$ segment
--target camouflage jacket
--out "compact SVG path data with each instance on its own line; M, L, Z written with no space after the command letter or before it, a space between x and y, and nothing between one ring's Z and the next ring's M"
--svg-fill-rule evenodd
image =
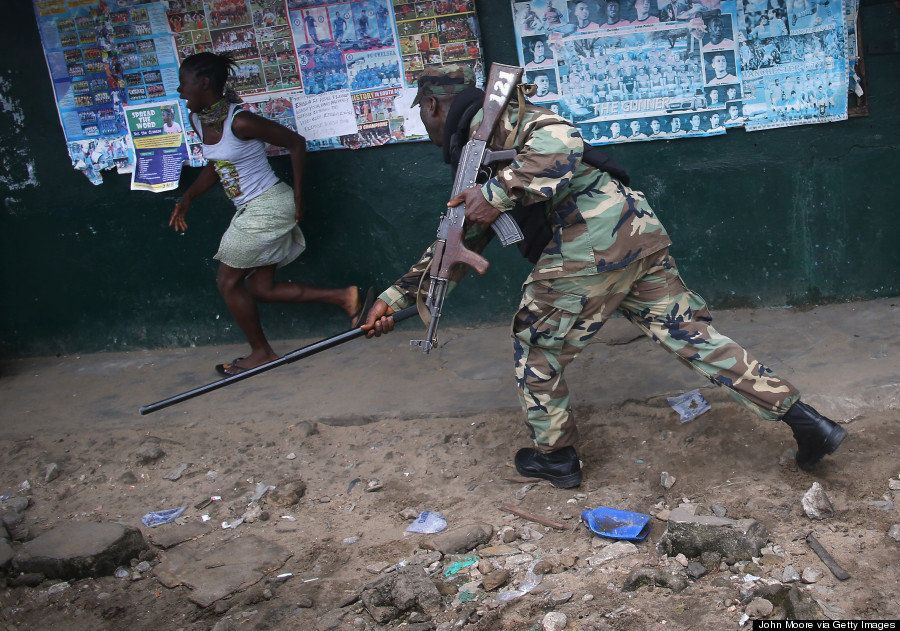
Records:
M518 203L529 205L545 201L553 235L526 282L568 276L584 276L617 270L671 245L668 235L641 192L632 190L605 173L581 162L584 143L577 129L565 120L544 109L528 106L514 146L518 151L516 159L481 187L485 198L500 211L509 211ZM413 304L423 271L427 268L433 253L432 245L409 271L378 297L396 310ZM516 125L518 114L517 104L512 102L508 107L491 141L492 148L503 148ZM491 238L491 229L481 226L472 226L467 229L465 243L469 248L480 252ZM481 112L471 122L473 133L481 120Z

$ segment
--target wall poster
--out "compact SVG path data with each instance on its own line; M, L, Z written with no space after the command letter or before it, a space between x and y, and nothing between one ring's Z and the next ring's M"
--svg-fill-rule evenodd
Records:
M102 183L101 170L117 167L120 172L132 172L136 160L124 108L177 99L178 65L188 55L205 51L230 54L239 64L232 84L244 101L243 108L271 118L307 137L308 150L359 148L426 139L416 108L410 108L418 75L427 67L453 63L470 64L483 83L480 31L472 0L32 0L61 121L73 166L96 184ZM198 136L186 124L186 161L191 167L205 164ZM178 120L189 121L184 104L179 102ZM284 152L270 147L272 156Z
M588 143L600 144L719 135L728 128L742 126L750 130L846 119L847 71L843 3L836 0L513 0L512 6L520 64L526 68L526 80L536 85L535 103L557 112L577 125Z

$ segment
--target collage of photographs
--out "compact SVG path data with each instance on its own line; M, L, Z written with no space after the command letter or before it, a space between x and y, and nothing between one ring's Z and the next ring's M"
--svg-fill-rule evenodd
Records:
M285 5L281 0L167 0L169 26L174 36L180 60L192 54L207 51L230 54L238 63L235 87L241 95L297 88L301 86L300 78Z
M841 24L833 7L811 0L546 0L512 1L520 64L526 69L526 80L536 86L534 101L577 124L589 142L596 144L717 135L734 126L754 129L836 120L846 116L846 70L841 61L830 62L829 55L841 59Z
M394 10L396 17L403 63L404 78L407 85L414 85L423 68L450 63L472 64L473 68L481 57L480 32L473 0L422 0L418 1L394 0Z
M736 59L737 49L733 14L726 3L710 0L703 3L665 3L655 0L611 1L587 0L535 0L531 2L513 2L520 62L526 68L526 80L537 87L532 100L577 124L590 144L606 144L646 140L717 135L743 123L743 89Z

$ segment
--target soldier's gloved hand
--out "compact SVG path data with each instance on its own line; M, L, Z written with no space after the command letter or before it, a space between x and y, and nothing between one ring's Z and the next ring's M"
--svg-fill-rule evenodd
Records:
M371 309L369 310L367 319L361 328L367 332L365 337L369 338L376 337L391 332L395 327L394 319L390 316L395 312L381 299L375 301Z
M448 202L448 207L455 207L462 203L465 203L465 214L466 218L469 222L487 225L488 226L494 223L501 212L488 202L481 191L480 185L465 190Z

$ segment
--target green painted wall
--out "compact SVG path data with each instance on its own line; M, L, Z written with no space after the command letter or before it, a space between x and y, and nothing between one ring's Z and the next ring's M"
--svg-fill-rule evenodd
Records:
M25 121L19 126L7 104L0 107L0 351L4 356L187 345L241 340L215 290L213 252L230 218L231 206L219 189L193 205L186 236L176 236L165 225L177 195L129 191L129 177L107 174L103 186L95 187L69 166L29 0L6 0L0 34L0 94L20 109ZM659 210L676 243L674 250L689 285L717 306L799 304L900 294L900 213L898 209L900 66L896 54L868 57L870 117L840 123L752 133L732 131L723 137L616 147L612 151ZM306 190L308 252L283 272L286 277L327 285L372 284L381 288L405 270L432 237L450 185L449 173L435 147L421 144L311 155ZM487 253L494 266L485 278L465 283L450 299L449 322L505 321L510 317L528 266L512 251L493 245ZM274 338L328 333L343 328L344 321L334 310L312 306L264 307L264 323ZM478 0L488 61L516 63L509 3L504 0ZM890 51L900 39L899 11L890 2L863 8L866 40ZM289 178L287 158L273 160L278 173ZM32 161L37 185L25 184L27 162ZM196 173L186 168L182 181L189 183Z

